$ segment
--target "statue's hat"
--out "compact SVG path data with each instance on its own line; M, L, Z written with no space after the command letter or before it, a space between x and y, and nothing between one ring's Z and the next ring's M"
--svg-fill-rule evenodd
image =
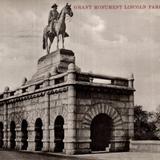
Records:
M53 8L58 7L56 3L55 3L50 7Z

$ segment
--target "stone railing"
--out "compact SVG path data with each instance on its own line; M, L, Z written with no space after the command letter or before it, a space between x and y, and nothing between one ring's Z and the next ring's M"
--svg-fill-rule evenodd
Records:
M89 73L81 72L77 74L77 81L82 81L86 82L99 83L108 84L106 85L122 86L132 88L134 88L134 79L133 74L129 77L131 78L126 79L128 78L117 77L104 75L91 73Z
M74 63L70 63L68 67L68 71L63 73L57 74L55 74L47 73L44 79L37 82L33 82L28 84L26 77L22 84L22 86L12 91L8 89L10 88L8 87L6 87L3 93L0 94L0 101L3 101L3 99L15 96L22 95L46 89L46 88L59 86L60 84L62 85L71 83L75 83L79 82L88 83L93 84L91 83L99 84L101 80L105 80L105 82L103 82L105 85L116 86L124 87L132 89L134 89L134 84L133 86L134 80L133 74L129 79L125 78L117 77L103 75L91 73L82 72L81 73L79 69L78 71Z
M154 141L149 140L137 141L137 140L135 141L131 140L130 143L130 151L135 152L160 152L160 141L152 140Z
M0 101L6 98L12 97L11 98L16 96L23 95L28 93L37 92L35 91L40 91L48 87L54 86L55 87L60 84L63 84L67 82L67 79L68 73L61 73L63 74L59 74L54 76L47 75L45 79L28 85L26 84L27 85L22 85L22 86L14 90L9 90L9 87L6 87L3 93L0 93ZM7 94L7 97L6 96Z

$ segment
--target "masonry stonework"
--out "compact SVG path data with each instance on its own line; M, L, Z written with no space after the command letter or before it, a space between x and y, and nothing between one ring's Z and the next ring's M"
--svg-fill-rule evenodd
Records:
M134 88L133 83L134 79L131 75L130 79L125 78L108 76L90 73L81 72L80 68L75 65L75 59L73 51L61 49L44 56L39 59L37 71L30 80L25 79L20 87L15 90L11 90L7 86L4 92L0 94L0 148L11 148L19 150L24 150L33 151L37 150L55 152L63 152L67 154L85 153L89 153L93 151L97 151L106 150L115 152L118 151L125 151L129 150L129 141L134 135L133 117L134 115ZM94 81L97 79L107 80L106 82ZM26 125L21 124L25 121Z

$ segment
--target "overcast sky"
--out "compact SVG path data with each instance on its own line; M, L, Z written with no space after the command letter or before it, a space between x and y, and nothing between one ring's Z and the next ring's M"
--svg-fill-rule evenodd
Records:
M94 73L127 77L133 72L135 76L135 104L142 105L148 110L154 110L160 103L160 9L125 9L119 10L109 9L74 9L74 6L95 5L127 5L131 4L134 5L139 4L151 5L160 4L160 0L155 1L151 0L136 0L115 0L113 4L113 0L90 0L86 1L70 0L66 2L72 3L72 8L74 15L72 18L67 20L67 31L70 35L65 44L66 48L74 51L76 55L76 64L84 71L91 71ZM38 0L0 0L0 92L3 92L5 86L10 86L11 90L17 87L21 84L23 77L30 79L33 74L36 70L37 59L46 54L46 52L42 50L42 32L44 27L47 23L48 15L51 6L55 1L58 5L58 12L65 5L66 1Z

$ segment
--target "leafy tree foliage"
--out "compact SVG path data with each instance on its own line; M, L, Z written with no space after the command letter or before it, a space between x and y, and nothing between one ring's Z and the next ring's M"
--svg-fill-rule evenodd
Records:
M133 137L137 140L157 140L159 139L156 133L157 133L157 129L155 121L155 114L151 112L144 111L142 108L142 106L135 106L134 111L134 125L135 133L134 131L135 137Z
M156 126L156 136L159 137L160 140L160 105L158 105L156 109L156 112L152 113L154 114L154 122Z

